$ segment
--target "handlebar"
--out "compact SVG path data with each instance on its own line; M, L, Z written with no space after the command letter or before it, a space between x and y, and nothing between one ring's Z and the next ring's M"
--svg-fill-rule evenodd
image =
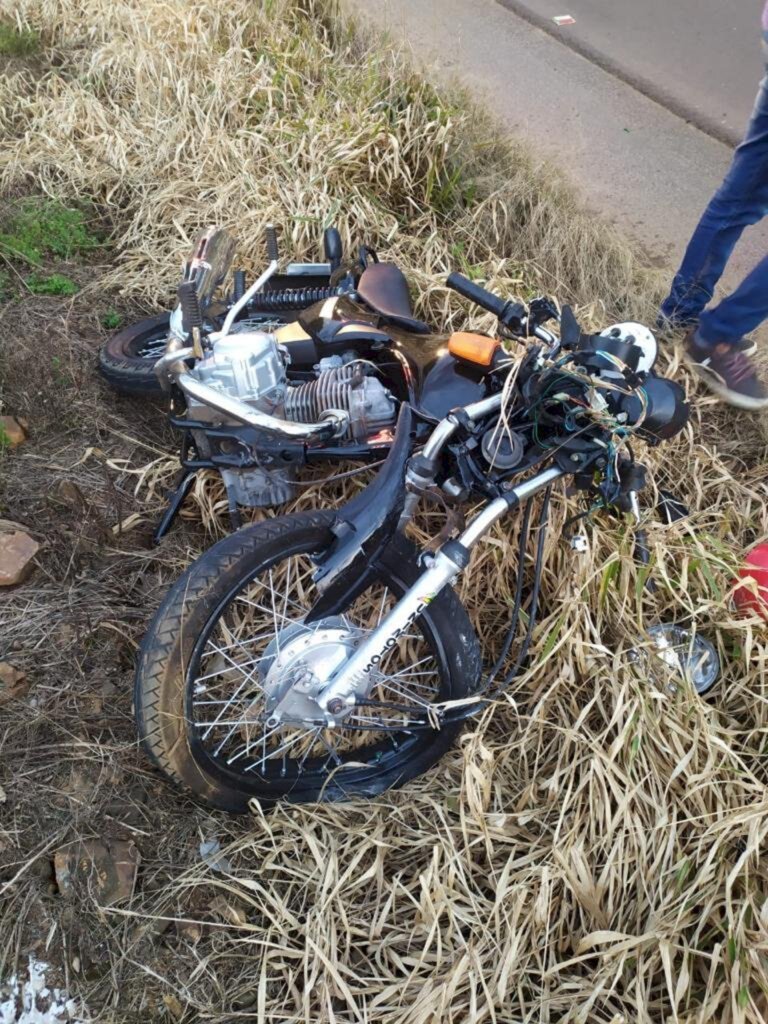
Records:
M448 287L469 300L487 310L500 318L508 302L456 272L452 272L448 277L446 283Z
M504 326L516 333L521 333L527 316L525 307L521 304L510 300L505 300L473 282L459 273L453 272L448 277L446 282L447 286L472 302L494 314Z

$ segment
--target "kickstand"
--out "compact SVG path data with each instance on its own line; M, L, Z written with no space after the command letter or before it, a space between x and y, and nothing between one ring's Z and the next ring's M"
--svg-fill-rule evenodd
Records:
M228 508L231 530L236 531L242 527L242 521L237 502L232 492L228 487L227 492Z
M153 543L157 545L169 531L195 478L196 471L182 470L182 474L178 481L175 489L169 500L168 505L153 535Z

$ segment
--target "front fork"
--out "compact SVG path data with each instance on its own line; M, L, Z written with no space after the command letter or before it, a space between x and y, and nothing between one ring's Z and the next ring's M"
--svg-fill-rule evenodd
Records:
M467 566L472 547L506 513L566 474L557 467L551 467L515 487L503 496L492 501L472 520L459 538L448 542L433 556L427 568L387 615L319 694L317 700L330 716L337 715L355 703L361 693L368 693L375 681L375 669L382 659L446 585L450 585Z

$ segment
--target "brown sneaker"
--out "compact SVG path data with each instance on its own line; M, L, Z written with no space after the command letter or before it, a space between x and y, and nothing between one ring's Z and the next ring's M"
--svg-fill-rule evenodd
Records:
M737 345L722 343L710 346L702 343L697 339L694 331L690 331L685 340L685 352L687 360L699 374L708 387L724 401L734 407L754 411L768 407L768 387L761 381L751 360Z
M676 340L675 336L686 330L685 342L698 327L698 320L678 321L659 312L656 324L660 341L672 341ZM754 355L757 351L757 344L754 338L744 337L732 344L737 350L748 356Z

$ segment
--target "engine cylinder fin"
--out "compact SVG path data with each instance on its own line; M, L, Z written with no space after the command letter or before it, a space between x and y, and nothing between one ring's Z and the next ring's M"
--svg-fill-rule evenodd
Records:
M351 419L346 437L362 443L370 435L394 423L397 410L392 396L377 379L363 374L359 362L323 371L316 380L288 389L285 401L285 419L307 422L318 421L327 410L336 409L346 411Z

